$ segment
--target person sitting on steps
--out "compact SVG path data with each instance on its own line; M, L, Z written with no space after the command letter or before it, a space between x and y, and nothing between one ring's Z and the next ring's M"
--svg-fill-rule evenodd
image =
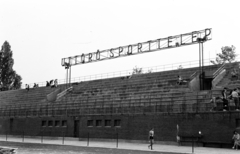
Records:
M182 85L182 83L186 83L188 81L181 79L183 78L179 75L177 76L178 80L177 83L178 85Z
M235 68L231 71L232 79L238 79L238 73L236 69Z

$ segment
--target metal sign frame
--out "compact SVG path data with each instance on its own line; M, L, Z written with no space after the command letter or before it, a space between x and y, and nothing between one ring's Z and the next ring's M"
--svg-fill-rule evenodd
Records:
M133 55L134 55L156 51L173 48L189 45L191 45L202 42L208 41L212 39L211 34L211 28L208 28L203 30L197 31L195 31L188 33L172 36L167 37L158 39L129 45L117 47L109 49L103 50L98 50L95 52L88 53L65 58L62 58L61 65L65 67L66 68L76 65L84 64L106 60Z

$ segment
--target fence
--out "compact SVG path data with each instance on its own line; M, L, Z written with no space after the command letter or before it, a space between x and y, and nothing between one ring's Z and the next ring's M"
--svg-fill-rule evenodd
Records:
M68 143L68 137L66 136L67 132L67 130L62 132L60 136L54 135L49 134L49 132L44 130L42 130L39 135L32 135L30 136L25 133L26 131L18 132L20 131L6 131L1 133L0 136L0 141L6 141L21 142L40 143L46 143L53 142L53 144L60 144L65 145L63 144L68 144L72 145L74 139L70 139L72 140ZM91 134L92 133L88 132L83 135L85 137L75 137L76 144L79 146L79 145L84 146L90 146L91 142L93 142L98 139L94 138L91 138ZM112 133L112 137L111 139L107 138L106 139L111 141L111 145L114 141L115 143L115 147L118 148L119 146L119 132L115 131L117 132ZM58 141L60 142L55 142Z

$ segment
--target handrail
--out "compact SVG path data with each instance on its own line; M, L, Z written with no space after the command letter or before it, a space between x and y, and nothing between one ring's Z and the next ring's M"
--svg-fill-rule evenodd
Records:
M57 93L57 97L56 102L58 100L65 95L70 91L72 91L73 87L70 87L66 89L65 90L58 94Z
M194 61L182 62L156 66L144 67L142 68L143 72L141 73L148 73L152 72L152 73L156 72L169 71L174 70L178 70L180 65L183 69L188 68L198 67L199 65L198 60L196 60ZM90 75L77 77L71 78L71 82L89 81L94 80L111 78L116 77L120 77L127 76L132 73L133 70L131 69L127 70L124 70L116 72L112 72L99 74ZM214 58L209 58L211 59L204 59L205 66L206 66L215 65L209 62L212 60L214 60ZM47 82L37 82L35 83L39 85L39 87L44 87L46 83ZM58 82L60 84L64 84L66 83L66 79L59 79ZM30 83L29 86L32 87L33 87L34 83ZM24 83L22 86L23 90L24 88Z
M213 73L213 78L215 78L220 72L221 74L221 72L225 67L226 63L223 63L222 66Z
M198 71L196 71L190 76L190 80L191 80L197 75Z

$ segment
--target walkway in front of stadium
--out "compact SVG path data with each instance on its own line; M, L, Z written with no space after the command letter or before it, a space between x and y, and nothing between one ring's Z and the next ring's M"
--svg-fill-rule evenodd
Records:
M148 144L146 143L140 143L132 142L134 143L129 142L119 141L118 144L115 140L113 141L100 141L92 140L90 139L88 143L88 140L79 141L78 139L74 138L64 138L45 138L47 137L42 138L36 137L32 138L28 137L20 138L22 137L6 136L0 136L0 141L18 142L31 143L47 144L62 145L80 146L85 147L89 146L90 147L113 148L132 150L150 151L163 152L168 152L190 154L192 153L197 154L225 154L240 153L240 151L238 150L223 148L200 147L199 146L192 148L192 146L180 146L176 145L156 144L153 145L153 150L148 149Z

